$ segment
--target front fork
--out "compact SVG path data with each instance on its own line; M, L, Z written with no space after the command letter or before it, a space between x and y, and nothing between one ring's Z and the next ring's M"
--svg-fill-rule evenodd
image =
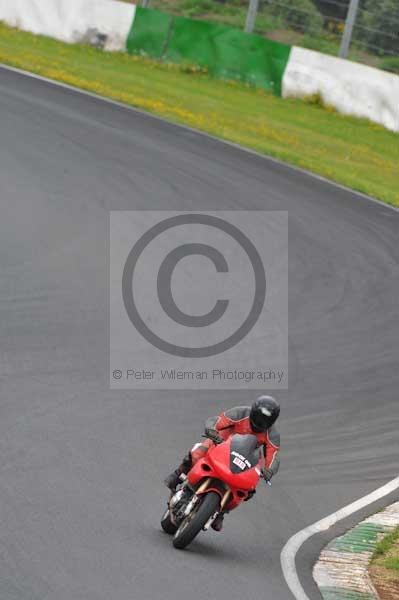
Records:
M203 528L204 532L208 530L219 513L222 513L225 507L230 499L231 494L229 489L227 489L221 499L219 512L218 510L210 517L206 523ZM197 502L201 494L206 493L206 489L210 481L210 477L202 483L194 495L197 496ZM192 510L192 508L189 509Z
M187 504L182 515L182 520L190 514L199 501L201 495L205 493L212 478L208 478L203 481ZM183 497L186 490L187 482L187 478L184 476L184 485L173 495L171 497L168 504L172 520L175 521L175 515L173 510ZM215 512L204 526L204 530L208 529L218 514L223 511L229 500L231 495L230 491L228 488L221 498L220 507L219 511Z

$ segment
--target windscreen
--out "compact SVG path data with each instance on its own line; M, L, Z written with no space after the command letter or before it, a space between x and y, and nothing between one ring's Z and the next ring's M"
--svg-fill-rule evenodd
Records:
M258 441L255 435L240 435L236 434L231 438L230 455L230 469L232 473L240 473L257 465L259 458L260 449L258 446Z

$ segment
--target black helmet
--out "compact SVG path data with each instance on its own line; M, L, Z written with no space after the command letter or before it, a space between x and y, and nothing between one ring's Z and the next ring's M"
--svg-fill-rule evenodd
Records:
M277 401L272 396L262 395L255 400L252 405L249 418L252 429L255 433L266 432L274 423L277 419L280 413L280 407Z

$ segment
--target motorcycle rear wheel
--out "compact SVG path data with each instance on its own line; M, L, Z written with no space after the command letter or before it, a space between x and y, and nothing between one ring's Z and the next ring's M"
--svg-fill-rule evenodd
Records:
M173 539L173 546L178 549L183 549L188 546L202 529L212 515L219 510L220 502L220 495L212 491L203 495L198 504L190 515L183 520L176 532Z
M162 528L166 533L171 535L176 533L177 527L173 522L172 523L169 507L164 514L161 520L161 526Z

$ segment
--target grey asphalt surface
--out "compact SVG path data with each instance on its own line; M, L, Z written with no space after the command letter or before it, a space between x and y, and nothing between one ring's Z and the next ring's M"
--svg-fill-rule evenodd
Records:
M399 412L398 341L399 337L398 212L290 168L130 110L0 69L0 335L1 343L0 400L0 600L154 600L228 598L287 600L291 597L281 573L279 555L283 544L297 531L397 476ZM201 432L204 418L227 406L249 402L254 394L228 393L110 391L108 379L108 214L113 209L281 209L289 211L290 274L289 283L290 388L281 397L282 467L272 489L261 489L253 501L229 517L223 534L206 533L186 552L176 552L158 526L166 496L161 480ZM310 546L300 568L311 597L319 596L308 581L315 550Z

